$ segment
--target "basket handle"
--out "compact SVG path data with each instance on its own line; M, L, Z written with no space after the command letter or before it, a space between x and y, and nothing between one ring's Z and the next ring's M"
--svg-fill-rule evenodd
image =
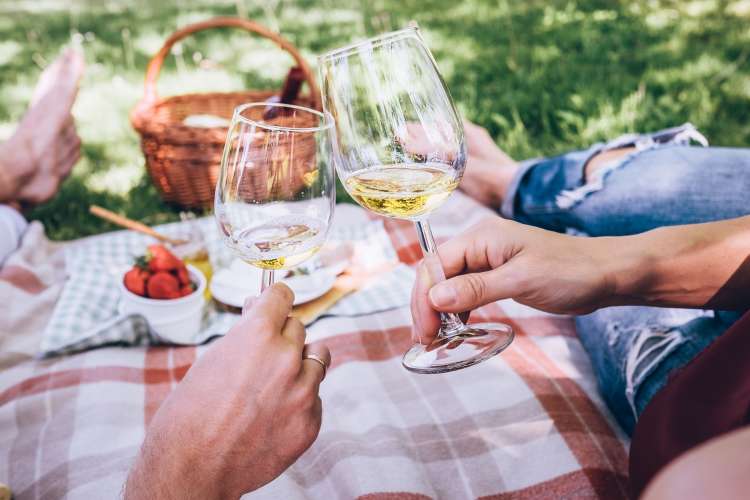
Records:
M218 17L189 25L173 33L166 41L149 63L145 79L143 104L155 102L158 98L156 83L164 61L175 43L196 32L219 27L231 27L243 29L269 39L292 56L301 69L308 84L313 105L315 109L320 109L320 94L313 74L308 64L293 44L280 35L261 25L249 20L233 17Z

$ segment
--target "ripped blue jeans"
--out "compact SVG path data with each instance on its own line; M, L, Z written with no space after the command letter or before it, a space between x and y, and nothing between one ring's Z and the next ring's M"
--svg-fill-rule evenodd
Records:
M551 158L524 162L515 177L502 208L503 215L524 223L560 232L594 236L635 234L661 226L696 223L740 217L750 213L750 149L700 147L689 145L690 140L705 141L690 124L653 134L623 137L605 144ZM638 417L651 399L666 383L670 374L684 366L721 334L740 316L737 312L638 307L609 307L575 319L578 334L591 359L603 397L624 430L630 435ZM599 152L624 146L634 146L636 150L601 168L589 179L584 179L584 165Z

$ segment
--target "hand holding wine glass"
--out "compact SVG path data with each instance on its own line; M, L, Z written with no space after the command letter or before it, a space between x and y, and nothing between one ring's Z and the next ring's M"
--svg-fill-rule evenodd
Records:
M429 282L436 283L445 279L427 216L442 205L459 183L466 163L466 155L463 126L434 60L415 26L326 53L319 60L324 108L333 118L332 151L337 171L347 192L363 207L381 215L415 221L425 258L423 267L429 275ZM465 326L454 313L442 313L438 337L428 345L416 344L404 355L403 364L407 369L421 373L437 373L459 369L483 361L505 349L512 342L513 332L509 326L501 323L489 323Z

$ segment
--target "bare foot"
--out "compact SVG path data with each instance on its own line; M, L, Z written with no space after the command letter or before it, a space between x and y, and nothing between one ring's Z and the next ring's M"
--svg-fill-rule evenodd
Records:
M464 120L464 125L468 156L466 169L459 187L464 192L484 205L494 208L499 208L504 198L509 184L518 168L518 163L502 151L495 143L485 128Z
M68 175L80 156L80 139L77 135L71 109L76 97L79 82L83 72L84 64L82 55L74 49L67 49L58 59L43 72L35 89L31 106L10 139L0 145L0 185L0 202L28 204L37 204L46 201L56 194L60 184Z

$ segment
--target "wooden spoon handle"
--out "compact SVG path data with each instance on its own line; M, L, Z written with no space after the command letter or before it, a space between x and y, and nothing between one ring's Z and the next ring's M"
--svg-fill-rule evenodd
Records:
M96 205L90 205L90 213L127 229L133 230L153 237L161 241L169 243L173 245L181 245L188 241L170 237L159 233L150 227L144 224L122 216Z

